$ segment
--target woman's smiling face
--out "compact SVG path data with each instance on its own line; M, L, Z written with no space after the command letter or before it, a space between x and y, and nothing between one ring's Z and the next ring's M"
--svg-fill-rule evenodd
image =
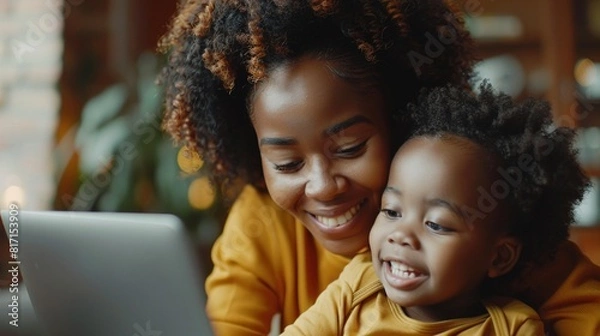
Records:
M390 152L389 115L385 107L383 96L374 89L365 92L334 75L331 69L335 64L306 56L293 63L280 66L270 73L269 79L259 85L251 102L251 114L258 141L265 180L269 193L276 203L302 221L318 242L331 252L349 257L368 245L369 232L379 210L381 194L386 183L391 156Z

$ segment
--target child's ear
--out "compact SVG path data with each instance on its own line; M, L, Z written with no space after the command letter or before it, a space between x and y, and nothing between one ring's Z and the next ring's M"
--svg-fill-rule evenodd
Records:
M521 251L522 246L521 242L514 237L510 236L501 237L496 244L495 255L488 271L488 277L493 278L498 277L507 273L511 270L518 261Z

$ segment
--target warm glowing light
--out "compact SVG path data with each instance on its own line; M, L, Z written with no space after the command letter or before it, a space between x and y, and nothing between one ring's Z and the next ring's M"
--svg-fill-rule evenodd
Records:
M177 157L177 162L180 169L184 172L189 174L193 173L197 171L202 167L204 163L199 154L195 151L184 145L179 151Z
M191 206L197 209L203 210L207 209L213 205L215 198L215 193L214 189L212 185L207 177L202 177L193 181L190 185L188 192L188 199Z
M25 195L24 191L21 187L13 185L8 187L3 194L3 209L7 209L10 204L16 204L20 206L23 206L25 199Z
M577 62L575 66L574 72L574 76L579 85L584 86L589 86L595 82L598 78L598 75L596 67L593 61L586 58L587 59L582 59Z

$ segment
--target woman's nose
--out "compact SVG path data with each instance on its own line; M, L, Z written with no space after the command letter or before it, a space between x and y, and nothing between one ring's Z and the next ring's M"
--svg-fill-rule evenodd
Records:
M347 184L346 180L343 176L336 174L332 168L331 163L326 159L315 159L311 166L305 188L305 192L306 196L312 198L324 201L330 200L334 198L342 192L343 192Z

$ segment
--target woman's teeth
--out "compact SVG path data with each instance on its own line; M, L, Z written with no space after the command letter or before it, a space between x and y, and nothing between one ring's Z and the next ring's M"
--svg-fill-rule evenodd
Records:
M351 220L358 211L361 205L356 205L350 209L340 216L334 217L315 216L317 220L329 228L333 228L344 224Z
M404 278L414 278L420 274L418 271L402 263L394 261L389 261L390 265L391 273L396 276Z

